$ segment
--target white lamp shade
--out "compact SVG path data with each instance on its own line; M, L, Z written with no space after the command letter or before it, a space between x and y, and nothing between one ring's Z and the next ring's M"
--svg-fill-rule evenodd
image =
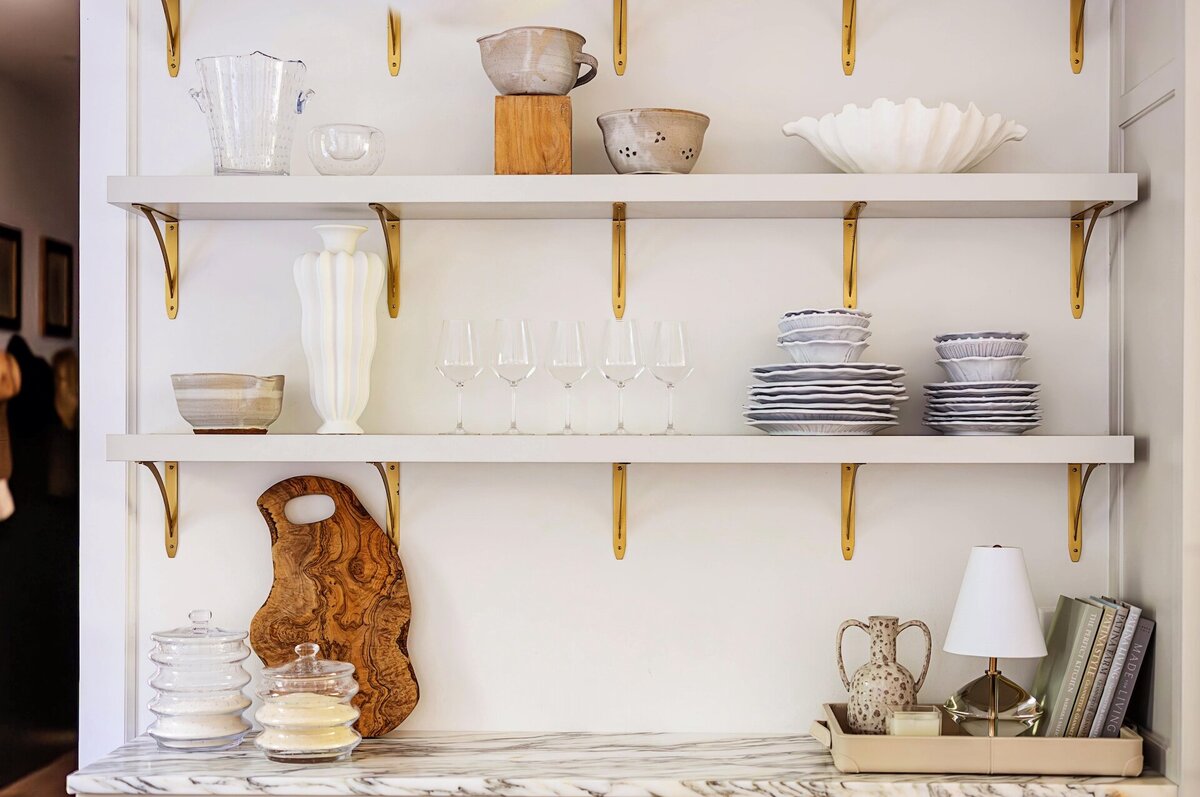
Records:
M1045 656L1047 652L1022 550L1010 547L974 547L968 560L954 612L943 648L945 652L968 656L1006 658L1039 658Z

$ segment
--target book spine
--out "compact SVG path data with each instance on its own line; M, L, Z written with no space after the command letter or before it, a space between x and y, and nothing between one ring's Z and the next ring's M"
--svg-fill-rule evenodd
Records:
M1089 651L1083 675L1067 728L1064 735L1068 737L1078 736L1091 691L1095 683L1115 615L1114 609L1101 609L1102 613L1100 621Z
M1115 615L1112 625L1109 631L1103 653L1093 686L1090 691L1080 727L1076 735L1083 737L1088 737L1094 722L1105 686L1110 673L1120 639L1127 618L1128 610L1124 608L1114 609Z
M1101 736L1121 677L1133 637L1138 627L1141 611L1140 607L1130 606L1129 611L1109 676L1105 685L1104 692L1091 729L1090 736L1096 738Z
M1072 659L1064 676L1064 681L1053 717L1053 724L1047 736L1064 737L1067 728L1090 652L1101 613L1097 611L1085 614L1082 626L1074 642L1075 648L1071 651Z
M1145 658L1149 642L1154 626L1154 621L1143 616L1139 621L1121 676L1113 702L1103 730L1103 737L1114 738L1119 736L1140 671Z

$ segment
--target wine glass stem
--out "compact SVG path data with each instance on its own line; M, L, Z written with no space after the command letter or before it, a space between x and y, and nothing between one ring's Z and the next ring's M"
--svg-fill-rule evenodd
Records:
M455 429L455 434L465 434L465 430L463 422L463 403L464 383L456 382L457 414L457 423Z
M667 419L666 434L673 434L676 432L673 419L673 398L674 384L667 383Z
M618 416L616 433L621 434L625 433L624 417L623 412L623 395L624 383L618 383Z
M509 433L518 433L517 420L517 383L510 383L511 392L510 411L510 422Z
M565 384L566 409L565 424L563 431L564 434L573 434L572 421L572 417L571 384Z

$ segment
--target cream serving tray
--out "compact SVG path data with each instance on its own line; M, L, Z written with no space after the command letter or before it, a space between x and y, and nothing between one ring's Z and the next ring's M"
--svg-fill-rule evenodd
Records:
M966 734L947 717L943 716L942 735L938 737L907 737L853 734L849 732L845 704L824 704L826 719L813 722L811 734L830 750L834 765L843 773L1008 774L1040 775L1139 776L1143 768L1143 739L1128 727L1123 728L1119 738L978 737Z

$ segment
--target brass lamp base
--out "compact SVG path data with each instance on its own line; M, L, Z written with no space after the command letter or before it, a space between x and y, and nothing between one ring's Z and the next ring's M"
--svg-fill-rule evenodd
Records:
M990 659L989 669L984 675L962 687L945 702L944 708L961 728L969 734L981 736L1018 736L1028 732L1042 715L1042 710L1037 701L1026 689L1002 675L996 667L996 659Z

